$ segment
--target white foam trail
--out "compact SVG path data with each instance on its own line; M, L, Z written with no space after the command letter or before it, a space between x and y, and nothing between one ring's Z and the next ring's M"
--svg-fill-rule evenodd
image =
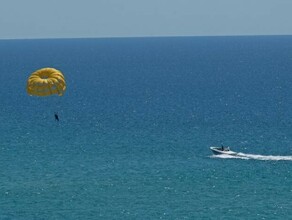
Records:
M281 160L292 161L292 156L282 156L266 155L259 155L249 154L239 153L238 156L246 157L251 159L260 160L272 160L277 161Z
M292 161L292 156L283 156L265 155L259 155L251 154L239 153L235 155L228 155L224 154L220 155L216 155L210 156L214 158L231 159L246 159L246 160L250 159L259 160L263 160L268 161L266 160L273 161Z
M211 158L215 158L228 159L246 159L247 160L251 158L237 156L233 155L222 154L220 155L212 155Z

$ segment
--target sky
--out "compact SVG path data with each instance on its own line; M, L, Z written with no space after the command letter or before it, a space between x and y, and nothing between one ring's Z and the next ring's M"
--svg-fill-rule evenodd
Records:
M0 39L24 39L47 38L93 38L116 37L143 37L166 36L219 36L242 35L292 35L292 0L0 0Z

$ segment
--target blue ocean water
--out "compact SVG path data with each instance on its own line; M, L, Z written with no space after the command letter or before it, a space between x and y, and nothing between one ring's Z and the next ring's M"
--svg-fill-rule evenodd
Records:
M292 36L260 36L256 37L206 37L91 39L19 40L0 40L0 79L2 83L0 87L0 219L192 219L290 219L292 214L292 46ZM33 97L26 95L26 80L32 72L43 67L55 67L65 74L68 89L63 97ZM232 150L250 155L243 158L213 157L209 147L223 144L229 146ZM60 123L54 122L54 111L59 113Z

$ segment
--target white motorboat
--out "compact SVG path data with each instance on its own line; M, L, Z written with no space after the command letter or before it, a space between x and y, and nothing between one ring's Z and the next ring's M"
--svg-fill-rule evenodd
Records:
M237 152L231 151L229 147L225 147L223 146L221 147L210 147L210 148L213 153L213 154L218 155L222 155L222 154L235 156L235 155L239 154Z

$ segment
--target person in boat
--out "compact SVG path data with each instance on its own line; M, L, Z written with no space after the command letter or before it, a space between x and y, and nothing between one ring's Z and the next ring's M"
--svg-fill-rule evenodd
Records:
M221 149L219 150L224 151L230 151L230 148L229 147L225 147L222 145L221 144Z
M56 112L54 113L55 121L59 121L59 118L57 113Z

